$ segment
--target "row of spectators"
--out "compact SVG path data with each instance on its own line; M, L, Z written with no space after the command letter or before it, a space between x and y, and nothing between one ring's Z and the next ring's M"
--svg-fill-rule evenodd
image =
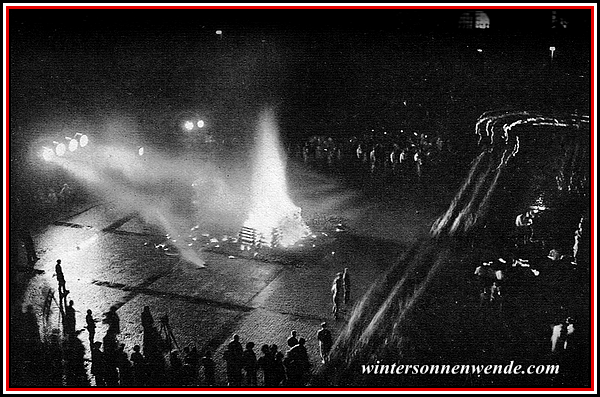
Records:
M289 149L294 157L302 159L304 163L314 165L318 167L344 167L353 163L361 165L373 174L390 173L394 175L415 175L420 179L423 175L425 170L442 161L445 154L448 154L450 149L447 141L440 136L433 136L423 133L408 133L402 132L398 134L371 131L360 136L354 136L342 139L324 135L315 135Z
M142 313L142 323L144 331L144 339L143 346L135 345L129 359L124 349L124 343L117 348L115 328L111 325L104 339L104 350L101 350L102 342L94 342L91 335L90 342L92 346L92 372L97 386L119 387L138 386L171 387L194 386L215 386L220 383L216 378L216 363L211 350L205 350L201 355L193 343L183 348L182 352L177 348L177 344L169 327L167 316L161 318L160 328L156 328L149 308L147 305ZM312 364L305 346L306 342L305 338L299 337L294 329L287 340L287 350L280 350L276 344L263 344L260 349L261 356L257 357L254 342L247 342L244 349L237 333L227 345L223 355L226 366L226 385L232 387L254 387L259 385L257 373L262 372L262 387L302 387L309 381ZM326 323L322 323L317 335L319 342L322 362L327 361L332 345L332 337ZM115 320L108 320L109 324Z

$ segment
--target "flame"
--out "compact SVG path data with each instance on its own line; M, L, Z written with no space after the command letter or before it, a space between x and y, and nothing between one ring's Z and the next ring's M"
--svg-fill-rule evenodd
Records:
M301 217L301 209L295 205L289 197L285 172L285 165L282 154L273 112L269 110L263 112L260 118L256 143L256 152L252 177L251 194L251 207L248 218L243 226L254 229L267 245L269 246L274 233L278 236L278 245L285 246L293 245L299 240L309 235L310 230Z

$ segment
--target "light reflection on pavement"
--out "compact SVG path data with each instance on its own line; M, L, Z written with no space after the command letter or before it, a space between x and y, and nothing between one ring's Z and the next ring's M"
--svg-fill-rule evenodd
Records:
M386 265L365 251L335 248L337 256L328 255L315 263L301 267L234 257L211 252L202 252L208 266L202 269L175 256L169 256L155 246L166 239L154 226L147 224L134 214L124 212L105 202L75 216L53 223L34 238L41 258L35 267L46 272L31 278L24 295L22 308L32 303L41 321L44 298L58 286L53 267L57 259L61 259L67 287L76 309L77 328L83 331L78 335L86 347L86 358L90 358L87 332L84 328L86 310L90 308L98 321L111 305L117 305L121 323L120 343L125 343L126 352L131 353L134 345L142 343L141 312L144 306L149 305L156 321L163 315L169 315L171 327L180 348L194 342L200 351L213 350L218 369L217 378L221 385L225 382L222 354L224 344L237 332L243 344L251 340L258 346L275 343L284 351L285 342L291 329L296 329L306 340L314 371L320 364L316 334L322 321L327 320L336 335L345 323L331 319L330 283L336 273L347 266L354 277L355 297L361 296ZM58 306L54 304L48 317L42 322L42 335L48 335L53 328L62 328ZM101 340L108 328L99 321L95 340Z

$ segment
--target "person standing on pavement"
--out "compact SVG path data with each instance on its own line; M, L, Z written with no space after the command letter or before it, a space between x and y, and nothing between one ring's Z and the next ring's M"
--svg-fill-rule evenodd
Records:
M253 349L255 345L253 342L248 342L246 345L246 349L243 353L243 361L244 369L246 374L247 386L257 386L257 358L255 353Z
M291 348L298 344L297 333L297 331L296 330L292 330L290 336L287 340L287 345Z
M263 354L257 361L258 368L262 369L263 373L263 381L265 387L270 387L274 386L275 379L274 368L275 364L273 355L272 355L268 344L262 344L261 351Z
M346 305L349 303L350 299L350 290L351 286L350 277L349 275L348 268L344 269L342 280L343 279L344 300L344 304Z
M292 348L298 350L298 355L300 363L300 367L301 375L300 377L301 385L305 384L306 379L310 372L311 365L309 357L308 352L305 345L306 341L305 338L300 338L298 345Z
M321 329L317 332L317 338L319 342L320 352L321 359L323 364L329 361L329 356L333 342L331 332L327 327L327 323L323 322L321 325Z
M215 370L216 364L212 358L212 354L210 350L207 350L201 360L202 365L204 370L204 381L207 386L215 386Z
M343 283L342 274L340 271L336 276L333 283L331 288L333 304L332 311L334 318L338 320L339 307L341 303L342 292L343 288Z
M55 271L58 283L59 299L63 299L62 298L67 296L69 292L66 288L66 284L61 264L61 260L59 258L55 266Z
M228 344L227 349L224 353L224 358L227 364L228 386L240 387L242 382L243 353L243 349L241 344L239 341L239 335L235 334L232 341Z
M89 336L90 345L93 345L94 341L96 325L96 321L93 317L91 308L87 310L86 319L86 323Z
M139 345L135 345L133 349L134 352L131 355L132 368L133 374L133 378L134 386L139 386L137 387L145 386L146 382L146 364L144 356L140 352L141 348Z
M109 312L105 313L105 318L103 322L109 326L107 333L115 336L120 333L120 321L119 317L117 313L117 307L113 305L110 307Z
M68 306L66 306L65 311L64 327L65 331L69 336L75 334L76 328L76 311L74 307L74 301L70 299Z
M141 316L142 326L144 329L148 329L154 326L154 322L152 314L151 314L149 306L145 306L142 312Z
M195 375L193 376L197 377L198 372L199 368L200 357L197 348L193 342L188 345L189 353L185 355L184 360L185 363L191 366L192 370L193 371Z
M305 339L300 337L299 343L287 351L286 355L283 361L285 367L287 380L286 386L299 387L303 386L310 369L310 364L307 351L305 345Z
M121 343L119 347L117 355L117 366L119 374L119 385L122 387L127 387L132 386L133 382L133 375L132 364L127 355L125 351L125 344Z
M92 363L91 368L91 372L95 378L95 382L97 387L102 387L106 386L105 377L105 366L104 353L100 349L102 342L95 342L92 347L91 353Z
M272 386L276 387L280 386L283 381L284 381L286 376L283 362L284 354L278 350L278 346L275 344L270 345L270 352L273 357L273 384Z

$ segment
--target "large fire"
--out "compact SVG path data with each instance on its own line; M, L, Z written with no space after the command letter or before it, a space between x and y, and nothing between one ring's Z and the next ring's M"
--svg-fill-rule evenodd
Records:
M244 224L242 234L246 231L247 243L259 244L269 246L290 246L310 234L310 230L301 217L301 209L294 204L289 197L285 172L285 165L281 152L277 129L272 111L266 111L261 114L258 130L251 189L251 207L248 218Z

